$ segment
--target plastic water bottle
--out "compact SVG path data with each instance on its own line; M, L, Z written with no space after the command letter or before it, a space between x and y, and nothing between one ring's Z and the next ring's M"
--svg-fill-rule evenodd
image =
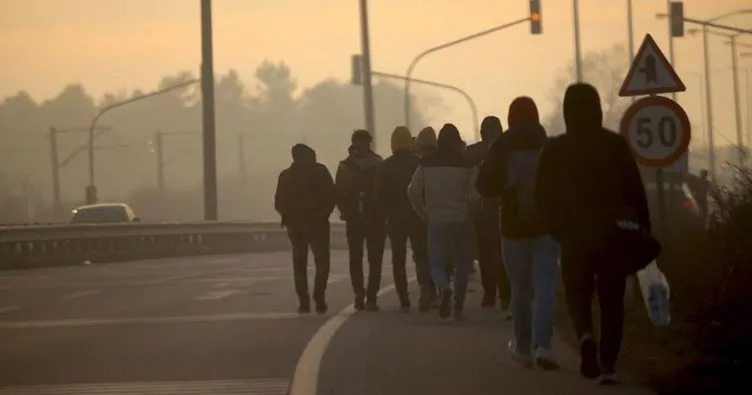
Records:
M358 213L361 214L364 212L365 198L366 197L364 192L360 192L358 196Z
M659 282L654 282L650 284L648 289L649 293L648 300L649 316L655 326L660 326L668 325L671 319L670 315L669 298L667 286Z

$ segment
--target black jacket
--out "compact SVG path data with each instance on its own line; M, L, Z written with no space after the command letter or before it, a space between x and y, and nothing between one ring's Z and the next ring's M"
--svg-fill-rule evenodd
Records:
M383 214L378 201L377 190L377 181L383 160L380 156L371 151L359 153L351 148L350 155L339 164L335 177L335 183L337 194L337 206L343 220L348 221L360 219L383 222ZM367 196L363 200L363 212L359 213L359 191L362 187L368 190Z
M382 163L377 183L377 196L379 200L379 205L382 209L388 223L395 225L400 224L409 223L409 221L423 221L414 211L407 195L407 188L421 160L415 154L408 150L402 150L396 152Z
M275 196L275 208L282 218L282 225L289 227L303 227L329 220L335 206L336 194L332 178L328 170L324 165L314 162L296 162L280 173Z
M544 149L540 159L536 185L536 202L538 211L553 236L563 242L579 237L589 237L603 231L608 224L613 224L614 218L628 212L646 231L651 229L650 216L645 191L637 164L625 139L621 136L602 127L602 116L599 98L595 89L585 84L575 84L568 89L564 102L564 114L567 134L552 139Z
M544 224L529 224L517 222L517 196L515 191L505 189L507 182L507 163L512 152L519 150L541 149L546 144L547 138L545 129L538 123L521 125L511 128L494 142L486 159L481 166L476 185L479 193L486 198L501 197L500 226L501 235L510 238L529 238L541 236L547 232Z

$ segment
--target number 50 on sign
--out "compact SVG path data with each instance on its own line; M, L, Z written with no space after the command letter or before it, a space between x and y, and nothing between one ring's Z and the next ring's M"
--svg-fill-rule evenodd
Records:
M638 100L629 107L622 118L620 132L626 139L638 163L646 166L659 168L668 166L677 161L688 149L691 138L691 126L687 115L683 108L673 100L659 96L652 96Z

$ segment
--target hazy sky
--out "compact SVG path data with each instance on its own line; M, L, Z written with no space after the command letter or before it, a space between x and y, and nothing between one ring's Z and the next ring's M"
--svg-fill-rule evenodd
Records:
M25 89L38 99L53 96L65 83L80 82L97 97L106 91L154 87L161 76L181 70L198 70L200 59L199 0L0 0L0 49L3 59L0 69L0 97ZM283 60L290 64L302 88L330 76L345 80L349 76L350 55L359 52L358 0L214 0L215 66L217 73L234 67L248 80L262 59ZM515 95L526 94L539 101L543 113L550 110L550 86L558 70L571 64L573 53L571 0L543 0L544 35L531 36L526 24L467 43L424 58L414 76L455 85L467 90L477 101L481 116L494 112L506 119L506 106ZM413 56L425 49L527 15L527 0L370 0L372 60L374 70L402 75ZM580 0L583 52L598 50L626 40L626 0ZM720 37L712 37L712 70L718 70L714 83L716 129L731 137L734 131L729 48ZM689 91L679 96L694 122L699 122L699 74L702 70L701 38L689 36L676 40L676 63ZM656 20L655 13L667 11L665 0L634 0L636 47L645 33L651 33L667 53L667 25ZM751 0L686 0L685 12L688 17L707 19L729 11L752 6ZM469 111L463 101L449 92L440 95L451 111L435 118L437 122L453 119L461 127L470 127ZM724 23L752 29L752 13L727 19ZM752 67L752 58L745 59L740 66ZM394 125L378 125L389 130Z

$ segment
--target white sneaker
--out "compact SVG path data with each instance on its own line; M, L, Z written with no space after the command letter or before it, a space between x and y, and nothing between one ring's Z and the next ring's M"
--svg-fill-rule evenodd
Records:
M516 341L513 340L508 343L508 350L510 354L512 360L527 368L531 368L533 365L533 357L524 355L519 352L516 345Z
M555 359L551 350L541 347L537 347L535 351L535 363L539 366L544 370L559 370L560 366Z

